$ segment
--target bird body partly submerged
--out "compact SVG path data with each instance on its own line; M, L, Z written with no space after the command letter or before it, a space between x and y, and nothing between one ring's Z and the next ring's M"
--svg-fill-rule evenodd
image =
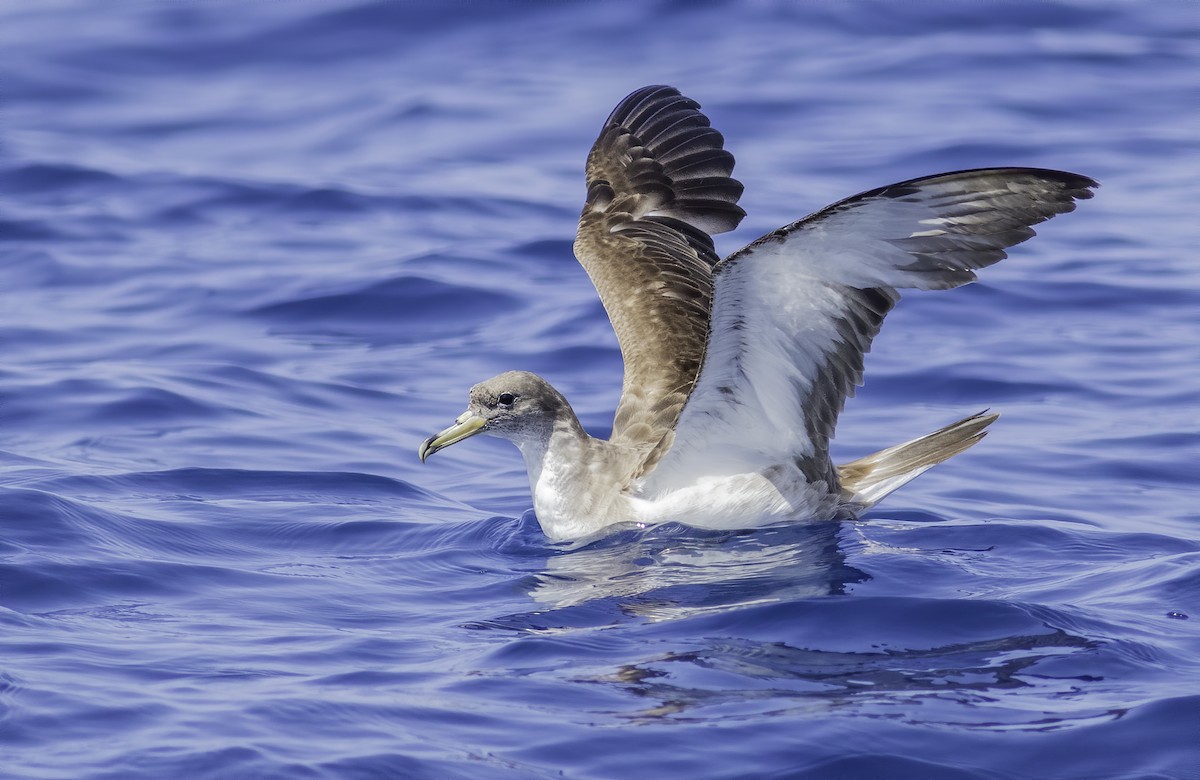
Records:
M545 380L530 372L509 371L473 387L468 409L454 425L422 444L421 459L479 431L509 439L517 446L524 459L538 521L547 537L555 541L576 539L620 523L656 524L673 520L711 529L733 529L759 526L787 520L851 518L926 469L974 444L997 415L975 415L921 438L837 468L842 477L833 483L809 479L794 462L747 470L714 454L710 464L680 485L656 483L639 474L644 460L637 448L589 436L566 400ZM511 395L511 404L498 402Z
M588 193L574 250L595 284L618 336L626 371L611 439L588 436L566 399L540 376L510 371L471 388L468 410L450 427L421 444L420 458L479 432L508 439L520 448L528 472L536 515L546 535L555 541L585 537L615 524L675 521L711 528L744 528L787 520L853 517L925 470L977 443L996 415L974 415L926 436L837 467L827 448L845 399L861 381L864 355L902 289L948 289L975 280L974 270L1004 259L1006 248L1033 236L1032 225L1074 208L1074 200L1089 197L1096 182L1075 174L1027 167L962 171L916 179L852 196L755 241L722 261L717 258L709 234L730 230L741 220L741 184L730 177L734 160L695 103L668 87L647 87L626 97L609 117L587 160Z
M709 528L737 528L765 524L795 517L831 517L837 512L837 497L824 485L812 485L781 468L775 470L778 474L755 472L703 475L681 488L649 492L642 479L631 477L617 490L612 477L627 471L637 454L617 444L588 436L578 437L571 426L564 426L544 447L537 442L519 443L528 470L535 512L546 536L554 540L574 539L615 524L629 522L649 525L674 520Z

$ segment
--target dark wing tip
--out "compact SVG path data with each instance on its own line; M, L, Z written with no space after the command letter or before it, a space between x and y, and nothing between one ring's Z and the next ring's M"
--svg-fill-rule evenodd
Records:
M653 104L660 104L673 98L679 98L692 103L694 108L698 108L698 104L685 98L678 89L667 85L650 85L634 91L621 100L610 114L605 123L606 127L624 125L648 105Z
M1071 212L1075 209L1075 201L1091 199L1100 185L1095 179L1072 172L1039 168L1000 168L995 170L1008 176L1018 182L1024 178L1034 181L1041 185L1057 185L1058 189L1055 193L1062 208L1054 210L1054 214Z
M1073 201L1093 198L1095 189L1101 185L1093 178L1066 171L1029 167L996 167L959 170L907 180L860 194L856 198L876 196L894 198L900 198L916 193L923 187L933 182L973 181L991 178L1000 179L1019 185L1025 183L1038 186L1053 199L1068 205L1066 212L1074 209Z
M724 139L699 109L699 104L667 85L650 85L628 94L609 115L588 159L589 190L597 179L610 185L615 201L630 195L639 203L630 210L635 219L652 213L666 215L713 234L735 229L746 213L736 205L743 188L731 175L734 165L734 156L723 148Z
M922 200L942 218L938 221L939 235L900 237L889 240L892 245L903 248L912 254L914 261L901 269L925 275L924 285L933 288L953 287L976 279L973 270L985 267L1007 257L1006 250L1035 236L1034 226L1058 215L1075 211L1077 200L1090 199L1098 183L1089 177L1058 170L1023 167L1006 167L963 170L903 182L880 189L881 197Z
M1000 170L1005 170L1017 173L1024 173L1044 180L1057 182L1063 185L1072 197L1078 199L1088 199L1094 196L1094 190L1102 186L1095 179L1079 174L1071 172L1051 169L1035 168L1009 168Z

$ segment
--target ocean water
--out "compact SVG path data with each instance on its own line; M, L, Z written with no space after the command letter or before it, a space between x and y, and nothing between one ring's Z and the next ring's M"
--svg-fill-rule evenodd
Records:
M622 2L608 3L43 1L0 5L0 777L56 778L202 777L920 777L1200 777L1200 100L1200 15L1194 2ZM650 83L670 83L699 100L737 158L749 218L717 244L724 253L834 200L871 187L945 170L1006 164L1063 168L1098 178L1102 190L964 289L905 296L867 359L867 385L846 407L835 448L847 460L989 407L1003 415L983 444L907 486L861 520L720 533L673 525L616 534L578 549L548 544L538 530L517 450L478 438L419 464L416 445L460 413L470 384L509 368L539 371L565 392L593 434L606 435L620 385L620 356L603 310L571 251L586 152L609 109L626 93Z

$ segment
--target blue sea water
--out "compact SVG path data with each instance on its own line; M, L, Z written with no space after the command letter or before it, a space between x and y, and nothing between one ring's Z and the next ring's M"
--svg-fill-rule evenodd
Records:
M1200 106L1200 15L1194 2L712 2L518 3L49 1L0 5L0 777L191 777L1200 777ZM511 367L541 372L565 393L594 434L605 435L620 386L620 356L603 310L571 251L585 154L607 112L625 93L649 83L672 83L700 101L736 156L749 218L717 245L725 253L838 197L941 170L1000 165L1052 166L1099 178L1103 189L966 289L905 296L867 359L867 385L848 406L835 445L847 460L989 407L1004 414L983 444L907 486L861 520L720 533L674 525L620 533L575 550L540 536L519 454L504 442L476 439L419 464L416 445L461 412L469 385Z

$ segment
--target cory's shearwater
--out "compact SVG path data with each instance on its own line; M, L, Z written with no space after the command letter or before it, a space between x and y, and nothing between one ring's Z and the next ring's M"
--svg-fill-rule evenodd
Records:
M760 238L721 261L709 235L734 229L746 213L736 204L744 187L731 176L735 161L694 101L667 86L649 86L626 96L608 118L586 161L587 194L573 250L594 283L615 330L624 362L623 386L610 440L590 437L561 393L536 374L518 371L503 373L470 389L468 408L454 424L421 444L420 459L480 432L511 440L525 457L537 520L550 540L577 539L617 523L674 521L711 528L745 528L783 520L853 518L927 469L977 443L997 414L976 414L914 440L839 466L830 459L829 442L846 398L861 381L864 355L903 288L948 289L976 280L974 271L1007 257L1004 250L1035 235L1030 226L1074 209L1076 199L1090 198L1097 182L1073 173L1033 168L996 168L959 171L905 181L854 195Z

